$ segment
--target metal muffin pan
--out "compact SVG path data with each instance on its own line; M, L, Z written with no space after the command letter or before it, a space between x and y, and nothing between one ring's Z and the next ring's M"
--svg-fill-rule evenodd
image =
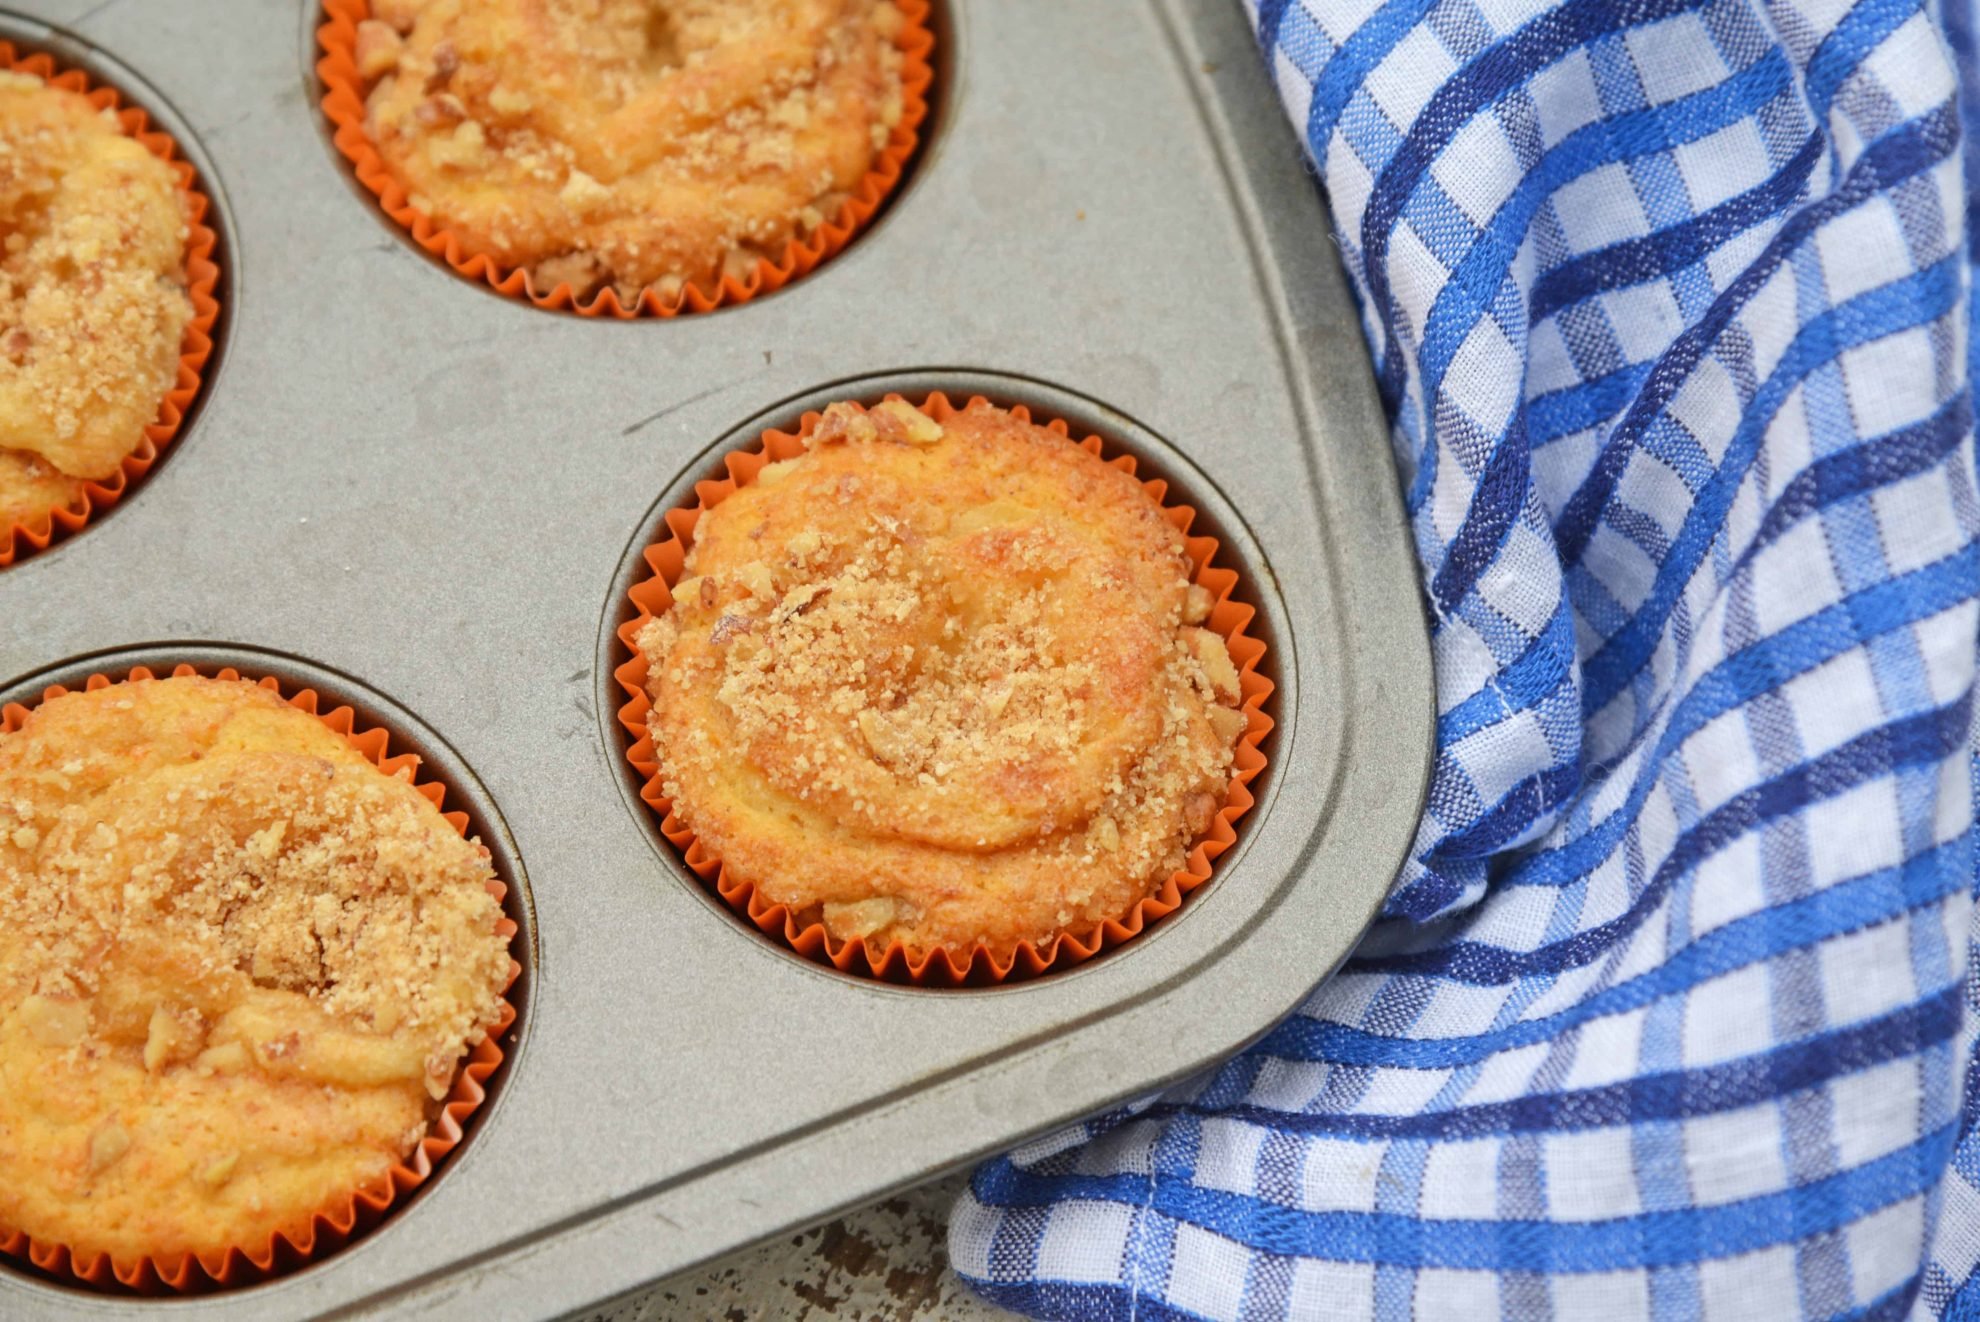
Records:
M599 1305L744 1244L817 1221L1196 1071L1266 1032L1339 962L1369 921L1406 851L1427 781L1433 709L1425 625L1381 415L1325 214L1233 0L1071 6L1054 0L952 0L938 7L941 73L931 139L903 193L848 251L782 293L715 314L627 324L544 312L461 279L412 248L356 187L328 145L313 74L315 5L298 0L3 0L0 34L95 70L160 116L204 174L225 244L225 336L197 415L147 480L83 533L0 573L0 693L12 698L98 666L223 658L352 700L416 747L479 814L532 933L523 1022L467 1144L416 1197L347 1249L270 1283L193 1300L118 1298L0 1269L0 1316L553 1316ZM1034 405L1102 434L1176 480L1244 577L1278 685L1259 798L1211 884L1147 936L1071 972L997 989L933 992L853 980L779 950L714 907L654 836L626 769L610 671L627 567L659 513L729 446L821 399L940 386Z

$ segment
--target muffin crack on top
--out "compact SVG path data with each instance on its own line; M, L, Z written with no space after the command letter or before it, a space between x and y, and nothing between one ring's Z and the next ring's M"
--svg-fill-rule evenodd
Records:
M628 305L649 287L670 301L688 284L743 279L837 217L903 118L903 12L887 0L373 0L370 17L357 25L351 57L366 86L365 133L415 210L458 235L467 249L526 272L539 293L567 283L580 299L609 286Z
M1055 433L981 401L941 421L895 399L868 410L844 403L827 408L799 456L770 463L698 519L672 606L639 632L661 787L675 814L726 868L772 902L874 952L899 942L913 957L985 946L1002 954L1124 916L1178 870L1227 798L1236 744L1246 727L1238 670L1222 637L1204 626L1214 602L1193 579L1182 535L1137 480Z
M0 1041L0 1224L86 1257L107 1251L119 1262L261 1249L278 1232L306 1243L313 1216L330 1216L411 1156L449 1093L463 1056L501 1019L511 962L487 850L460 835L406 778L386 774L321 721L252 682L188 677L124 682L44 701L15 733L0 733Z
M86 482L110 480L139 445L174 383L184 334L195 313L185 269L192 217L171 167L124 131L113 111L96 109L86 97L28 74L0 69L0 531L80 500Z

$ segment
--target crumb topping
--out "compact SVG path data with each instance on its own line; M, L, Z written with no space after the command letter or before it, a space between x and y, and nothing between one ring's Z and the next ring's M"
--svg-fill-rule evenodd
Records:
M460 836L405 778L385 775L320 722L251 683L188 678L127 683L46 702L0 742L0 1046L0 1221L71 1242L154 1252L223 1246L312 1210L410 1153L468 1048L496 1021L509 961L486 850ZM249 1133L228 1121L244 1107L261 1117Z
M94 109L84 97L24 74L0 71L0 435L14 454L36 457L43 469L75 479L104 480L137 445L174 381L184 330L194 314L183 268L190 223L171 168L123 131L112 113ZM17 462L0 464L0 511L22 502L31 473Z
M897 401L867 411L843 404L826 411L804 456L772 465L701 519L673 608L641 633L665 793L705 843L771 898L818 915L840 934L924 945L1044 937L1077 922L1119 915L1176 869L1222 802L1241 729L1237 672L1220 637L1199 626L1211 610L1208 594L1191 584L1180 537L1136 482L1051 433L981 405L940 424Z
M507 968L499 943L475 939L490 913L487 863L472 846L454 847L436 831L423 802L364 766L335 765L313 757L264 752L219 756L124 790L96 812L66 814L40 841L37 873L23 878L13 910L17 933L48 959L36 985L41 993L92 996L119 971L121 951L143 958L162 943L207 979L242 973L257 987L299 994L331 1017L371 1029L429 1036L438 1044L465 1042L484 1024L489 1005L457 997L440 975L461 953L477 959L488 982ZM114 911L93 912L76 897L106 895L118 887Z
M367 132L416 207L463 235L472 248L529 270L539 291L569 281L582 296L610 284L629 300L649 285L672 297L686 281L747 276L763 257L778 258L787 243L834 219L902 118L900 12L890 0L619 0L381 0L357 33L353 56L368 86Z

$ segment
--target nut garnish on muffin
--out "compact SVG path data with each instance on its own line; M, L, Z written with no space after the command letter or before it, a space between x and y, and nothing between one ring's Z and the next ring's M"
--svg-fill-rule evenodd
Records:
M699 519L673 608L649 623L637 641L649 667L650 724L667 799L704 846L763 896L870 948L1011 948L1122 916L1180 867L1223 803L1231 779L1234 746L1245 727L1236 668L1221 636L1203 627L1213 602L1192 579L1182 537L1138 481L1056 434L981 402L939 423L904 401L863 408L828 408L801 456L770 464Z
M368 85L365 131L415 208L460 235L467 248L529 272L540 292L568 282L582 297L609 284L628 302L649 286L671 299L686 282L746 277L762 262L834 218L903 117L901 12L888 0L378 0L354 37L353 60Z
M190 224L185 198L169 166L123 130L112 112L98 110L83 96L22 73L0 70L0 529L77 501L85 481L107 481L138 446L174 383L185 329L195 314L184 271Z
M497 1021L510 964L486 850L460 836L406 779L385 774L317 719L252 683L188 677L123 683L44 701L14 734L0 734L0 1001L0 1223L85 1255L106 1250L121 1259L253 1248L380 1179L420 1141L464 1054Z

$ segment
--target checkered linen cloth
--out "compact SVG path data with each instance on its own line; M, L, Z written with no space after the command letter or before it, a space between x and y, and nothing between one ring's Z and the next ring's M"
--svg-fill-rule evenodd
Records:
M1905 0L1251 0L1261 50L1325 183L1389 415L1434 632L1439 746L1428 813L1381 921L1348 965L1265 1042L1205 1078L982 1167L952 1221L952 1259L976 1290L1013 1308L1053 1318L1569 1318L1980 1317L1980 945L1975 945L1972 697L1980 568L1969 369L1968 172L1974 13Z

